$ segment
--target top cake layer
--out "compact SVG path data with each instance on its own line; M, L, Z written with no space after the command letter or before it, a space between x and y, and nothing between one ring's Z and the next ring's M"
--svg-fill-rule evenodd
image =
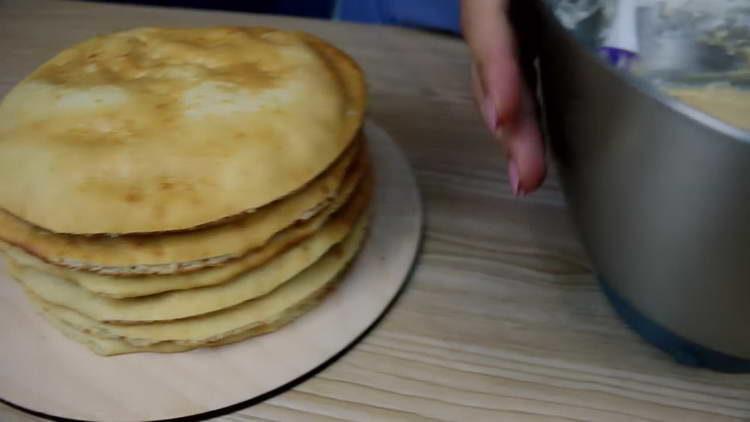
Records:
M352 142L363 121L366 94L362 72L346 54L310 35L263 28L161 29L142 28L91 39L58 54L11 90L0 105L0 207L29 222L55 232L76 234L157 232L188 229L260 207L293 192L326 169Z

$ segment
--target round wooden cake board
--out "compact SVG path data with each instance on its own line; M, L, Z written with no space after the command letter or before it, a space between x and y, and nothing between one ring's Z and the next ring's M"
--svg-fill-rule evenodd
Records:
M366 130L376 175L376 196L373 205L373 219L366 244L337 289L319 306L279 331L232 345L174 354L145 353L103 357L94 354L82 345L66 338L47 323L26 299L19 285L0 267L0 333L2 356L0 367L0 398L9 404L43 416L81 420L103 420L134 421L167 419L219 413L254 403L288 387L331 361L356 342L381 316L396 297L409 274L420 243L422 223L422 212L417 185L410 166L401 151L381 128L368 122Z

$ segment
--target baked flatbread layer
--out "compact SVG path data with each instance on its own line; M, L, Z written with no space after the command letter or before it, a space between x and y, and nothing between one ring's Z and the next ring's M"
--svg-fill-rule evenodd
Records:
M0 208L24 220L53 232L78 234L156 232L187 229L259 208L296 190L325 170L351 143L362 124L367 92L361 70L349 56L322 40L308 34L264 28L217 28L191 29L141 28L90 39L61 52L14 87L0 104Z
M141 275L124 277L116 275L107 275L84 271L72 270L44 262L20 249L0 242L0 251L9 259L22 267L28 267L74 283L91 292L101 296L119 299L152 295L170 291L183 290L216 285L227 281L240 274L265 264L279 254L304 242L311 236L318 236L309 249L309 253L325 242L319 232L339 231L341 227L353 221L359 211L359 206L354 206L357 201L353 199L342 209L336 211L334 207L330 207L307 220L298 223L274 235L265 245L239 258L225 262L221 265L209 267L197 271L160 275ZM359 183L369 183L368 179Z
M221 311L185 319L132 325L119 325L95 321L65 307L51 304L40 299L31 292L26 291L32 301L40 305L47 316L74 327L77 331L101 338L119 340L136 347L146 347L168 342L186 346L193 346L216 343L242 334L254 329L264 330L278 321L282 321L289 312L296 314L300 307L327 289L346 268L362 245L366 231L367 219L361 219L346 239L327 253L323 258L277 289L264 296Z
M54 234L24 222L0 211L0 239L50 263L69 268L104 274L124 275L137 274L168 274L192 271L220 264L243 255L266 244L272 236L296 222L307 219L328 208L344 202L367 168L366 148L351 151L352 157L346 157L321 178L314 181L305 189L273 203L242 218L223 224L190 231L183 231L149 235L129 235L116 237L69 235Z
M118 323L134 323L171 320L192 317L225 309L267 294L289 280L316 262L331 248L342 241L351 230L358 218L365 219L365 213L370 197L370 187L368 183L355 196L348 207L317 233L293 248L275 257L262 266L246 272L227 282L206 287L175 291L132 299L114 299L99 296L65 279L21 265L14 261L9 266L10 273L29 290L46 302L66 307L98 321ZM122 283L130 282L126 278Z
M104 356L109 356L130 353L142 352L165 353L173 353L187 351L203 347L217 347L242 341L246 339L276 331L298 318L322 302L328 294L332 292L340 278L338 278L308 298L304 302L286 310L282 316L272 322L264 323L244 331L215 340L202 343L190 343L167 341L145 345L137 346L120 339L98 337L84 332L56 318L43 310L42 313L49 322L63 333L66 337L83 344L95 353ZM40 300L31 298L42 310L44 305Z

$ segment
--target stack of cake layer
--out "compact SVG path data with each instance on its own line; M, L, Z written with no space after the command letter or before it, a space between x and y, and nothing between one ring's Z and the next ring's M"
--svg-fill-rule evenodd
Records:
M60 53L13 88L0 105L0 247L11 273L50 322L66 335L105 355L144 351L171 352L230 343L278 329L321 301L342 275L364 241L373 186L362 127L366 93L361 71L347 55L312 35L261 28L164 29L143 28L90 39Z

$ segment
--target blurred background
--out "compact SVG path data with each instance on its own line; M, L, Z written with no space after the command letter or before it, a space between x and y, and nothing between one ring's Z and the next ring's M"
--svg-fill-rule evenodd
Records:
M126 3L167 7L193 8L255 13L284 15L367 23L402 26L456 34L459 32L459 0L246 0L242 1L230 0L98 0L99 2L118 3Z

